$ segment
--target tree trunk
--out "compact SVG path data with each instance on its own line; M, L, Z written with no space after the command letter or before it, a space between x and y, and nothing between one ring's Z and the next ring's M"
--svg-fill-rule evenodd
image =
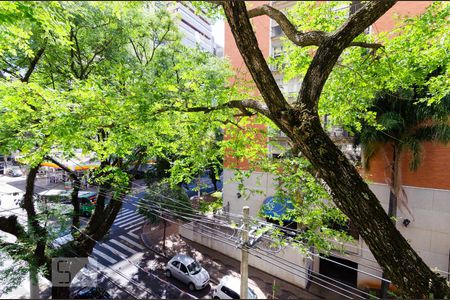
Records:
M33 265L31 265L30 268L30 274L29 278L30 282L30 299L39 299L40 297L39 290L40 292L39 285L39 280L37 268Z
M330 139L321 126L318 114L318 103L325 83L340 55L351 42L390 8L394 5L395 1L368 2L334 32L327 35L323 41L316 41L319 46L303 79L301 88L297 99L293 106L288 103L279 89L260 49L244 3L239 1L223 1L222 4L238 49L267 107L263 112L292 140L294 148L298 148L318 172L318 176L328 185L330 194L335 204L353 222L385 273L397 286L404 296L411 298L421 298L431 296L442 298L450 296L450 290L445 279L432 272L396 228L371 190L361 177L356 169ZM299 31L295 34L298 39L312 36ZM305 42L304 46L311 45Z
M122 206L123 199L119 197L119 199L112 199L104 211L103 215L99 217L99 222L91 223L81 232L83 232L77 240L76 244L78 251L77 253L81 256L89 256L95 246L96 242L103 238L105 234L109 231L114 221ZM94 216L94 213L91 218L91 220Z
M432 272L395 227L376 197L354 167L334 144L323 130L320 124L319 117L303 113L298 115L287 122L292 140L298 145L302 152L319 172L319 177L325 181L329 188L335 204L342 210L357 227L362 237L382 268L387 277L391 279L405 296L413 298L420 298L427 297L431 294L439 298L449 297L450 292L445 279ZM297 124L302 124L301 129Z
M392 144L393 150L393 155L391 173L391 181L389 201L389 208L388 213L389 217L397 217L398 196L399 186L401 184L399 178L401 170L400 169L401 163L400 158L401 160L400 154L401 148L397 141Z
M47 240L47 230L39 224L34 204L34 189L36 177L41 164L37 164L36 166L30 168L26 181L26 188L23 200L23 208L26 210L29 227L28 233L32 239L36 241L36 245L32 259L28 262L30 265L30 298L39 297L39 280L38 267L45 265L48 261L45 251Z

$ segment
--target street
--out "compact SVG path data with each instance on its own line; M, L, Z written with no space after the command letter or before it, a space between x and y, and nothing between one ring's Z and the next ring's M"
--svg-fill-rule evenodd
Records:
M142 181L135 181L131 194L123 199L123 204L109 232L102 240L98 241L89 260L89 264L76 275L71 284L71 293L73 297L81 289L87 287L100 287L107 291L113 298L169 298L173 299L186 298L212 298L212 293L221 278L229 273L239 277L239 262L212 250L196 245L197 251L187 253L193 257L200 255L203 259L199 260L211 275L211 282L205 289L191 292L186 285L174 278L166 278L164 274L164 267L170 257L163 256L146 247L142 239L143 226L146 221L144 217L139 214L136 206L140 198L144 196L145 186ZM0 176L0 187L3 194L1 198L0 209L4 215L14 213L19 216L21 223L26 222L26 213L12 200L21 196L8 193L24 193L25 178L13 178L6 176ZM251 268L252 276L249 281L260 299L271 293L272 283L275 278ZM277 279L284 289L283 294L289 298L298 298L298 294L308 298L322 298ZM0 295L0 298L29 298L30 282L26 279L18 288L7 294ZM51 283L41 276L40 281L40 298L47 298L51 296ZM64 188L54 184L49 185L41 180L37 182L37 191L41 192L47 189L53 189ZM155 237L162 239L161 233L157 231L158 226L150 226L151 230L155 230ZM88 219L82 216L81 221L81 228L85 225ZM172 251L186 251L173 246ZM4 265L12 263L9 259Z
M123 206L114 223L108 236L98 243L93 252L91 263L90 270L96 269L102 273L97 278L98 286L102 287L108 291L114 298L127 298L131 297L136 298L192 298L187 293L187 287L185 292L166 280L158 271L164 267L161 263L161 258L143 246L140 237L145 219L137 211L136 205L139 198L143 196L142 192L134 196L127 197ZM72 284L73 290L87 282L91 281L96 272L90 272L88 275L81 273Z

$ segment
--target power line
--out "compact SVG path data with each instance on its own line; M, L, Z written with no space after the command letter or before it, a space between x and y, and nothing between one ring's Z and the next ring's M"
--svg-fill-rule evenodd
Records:
M359 270L346 265L335 261L328 258L324 258L322 259L328 260L335 263L343 266L357 271L358 272L360 272L372 277L389 282L391 282L378 276L364 271L363 270ZM178 202L174 199L161 194L157 194L157 195L167 199L170 200ZM133 203L127 202L130 204L136 207L140 207L139 206ZM307 252L310 254L314 256L318 256L318 255L311 252ZM178 215L179 217L183 217L183 215ZM143 210L145 208L141 206ZM115 201L119 201L121 200L117 200ZM125 202L123 201L123 203L127 203ZM174 213L173 211L172 213Z
M149 275L153 278L165 283L166 284L168 284L168 282L161 279L138 265L131 261L127 258L122 256L118 251L112 248L109 250L113 250L115 251L111 251L114 253L124 260L125 260L136 267L140 270ZM96 244L101 245L104 243L96 240L89 235L82 231L78 228L74 226L73 226L75 229L88 238L96 243ZM175 286L176 289L182 293L188 294L190 296L195 299L197 299L198 298L181 290L177 287ZM150 291L150 294L157 297L157 295L155 295L153 291ZM149 290L147 289L144 287L145 290Z
M319 257L325 260L327 260L337 264L345 267L367 275L373 277L390 283L390 281L378 276L365 271L354 268L341 263L328 258L322 257L321 256L310 251L307 251L307 253L313 256ZM157 215L156 212L155 215Z
M323 277L342 285L348 288L369 296L373 296L355 287L349 285L336 279L330 277L316 272L308 269L299 265L294 265L302 269L310 272L314 274L310 276L319 277L318 279L323 280L320 277ZM273 259L277 261L277 263L280 263L293 269L296 269L293 266L292 262L287 260L286 259L272 254L271 256L265 254L260 250L256 250L258 253L265 256ZM361 297L362 296L349 291L346 292L348 292L359 297ZM338 287L336 288L346 291L344 288L336 286Z

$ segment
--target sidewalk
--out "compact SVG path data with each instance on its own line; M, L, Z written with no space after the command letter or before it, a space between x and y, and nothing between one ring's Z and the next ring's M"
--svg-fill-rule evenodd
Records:
M233 275L239 278L240 270L240 262L216 251L186 239L180 237L178 233L178 224L168 223L166 229L166 247L163 252L163 224L153 226L147 222L143 227L141 238L144 244L153 251L163 256L168 260L176 253L181 253L189 255L199 261L204 268L209 272L211 279L211 290L215 287L223 276L228 275ZM325 297L308 291L252 267L249 267L249 286L254 289L259 299L272 298L274 282L275 284L275 298L282 299L324 299ZM204 293L198 296L206 296ZM164 276L161 269L161 276Z

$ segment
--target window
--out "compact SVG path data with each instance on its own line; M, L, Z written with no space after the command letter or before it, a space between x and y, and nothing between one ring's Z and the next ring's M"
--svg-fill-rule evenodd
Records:
M232 299L240 299L240 295L232 290L225 286L222 286L221 291L227 295Z
M277 26L272 27L272 33L271 37L274 37L282 35L282 30L280 26L279 25L275 25Z
M173 261L172 264L176 269L178 269L180 265L180 262L178 261Z
M188 266L187 268L189 269L190 273L194 275L200 272L202 268L201 267L199 263L195 261L193 262L189 265Z
M186 274L188 274L188 271L185 265L184 264L180 264L180 271Z

